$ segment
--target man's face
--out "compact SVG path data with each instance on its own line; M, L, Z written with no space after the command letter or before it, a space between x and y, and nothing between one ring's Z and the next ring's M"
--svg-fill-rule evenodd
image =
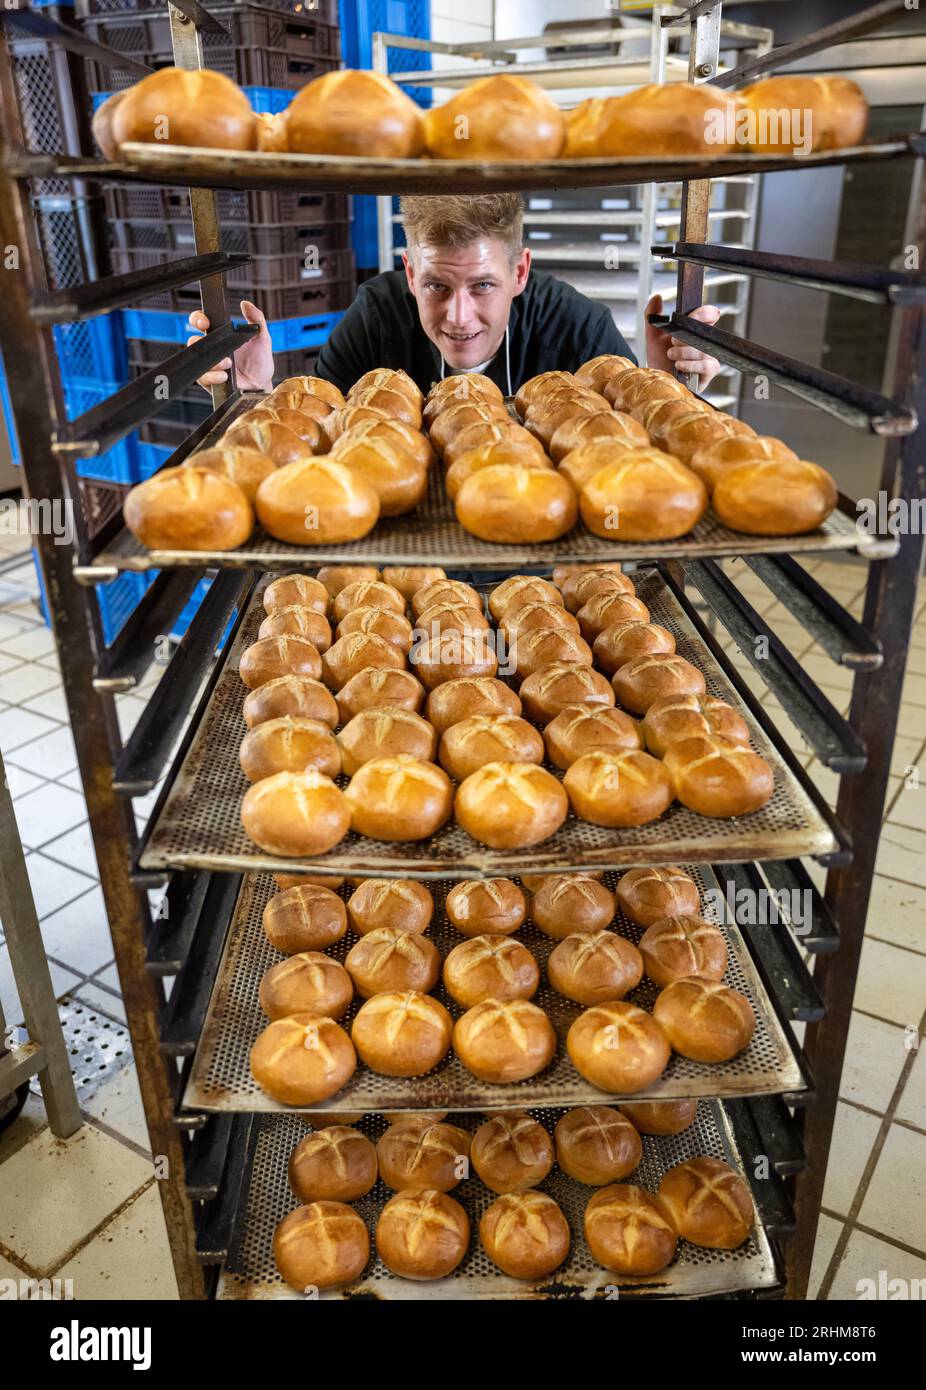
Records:
M450 249L433 246L416 247L403 257L409 288L416 300L422 327L450 367L457 369L473 367L492 358L503 340L513 298L524 291L530 267L530 252L524 249L513 266L507 248L497 239L485 238L460 249Z

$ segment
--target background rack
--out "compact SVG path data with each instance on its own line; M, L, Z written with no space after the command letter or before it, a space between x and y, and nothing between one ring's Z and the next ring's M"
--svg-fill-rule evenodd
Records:
M272 1166L258 1163L264 1121L243 1113L208 1114L182 1106L242 881L237 873L147 872L136 867L139 846L130 797L149 791L184 754L221 672L215 650L235 638L257 575L217 561L218 576L127 744L120 741L112 695L133 686L154 657L154 640L182 609L201 574L194 568L163 568L116 640L108 645L86 581L112 582L117 570L94 564L121 529L120 515L85 517L78 506L74 552L40 535L39 549L153 1152L167 1157L169 1177L159 1183L180 1295L200 1298L241 1273L255 1202L263 1217L282 1199ZM808 1085L799 1091L719 1103L718 1120L747 1167L770 1260L759 1279L732 1280L723 1291L733 1296L805 1296L876 852L923 543L912 533L866 554L869 570L863 619L853 620L792 558L766 555L750 558L756 573L835 660L856 672L848 723L840 718L727 576L705 556L668 560L665 570L680 595L689 583L747 653L755 636L768 636L775 659L756 668L841 779L836 816L853 859L830 870L821 896L800 861L725 865L722 873L735 919L737 888L795 888L809 891L813 910L809 930L739 924L784 1037L806 1022L804 1047L793 1046ZM186 180L195 190L195 258L81 286L50 305L45 295L29 183L33 178L138 180L120 167L23 151L5 39L0 36L3 142L0 198L3 244L20 246L25 274L9 278L0 319L29 491L34 498L78 498L75 462L155 415L145 376L68 425L52 337L53 323L80 322L136 294L200 278L216 356L235 346L225 309L224 274L233 263L220 249L212 186L241 186L245 175L222 173L223 159L182 153ZM887 438L881 488L909 502L924 492L926 432L914 428L926 405L926 328L916 302L898 309L891 412L851 383L817 396L821 404L836 399L855 425ZM692 331L687 317L700 300L704 268L689 252L708 243L709 169L686 167L684 174L676 311L680 332ZM865 31L904 5L881 3L841 24L723 75L724 87ZM720 4L691 16L690 75L717 68ZM171 21L175 59L180 66L201 66L202 52L195 26L174 8ZM196 447L240 400L233 380L213 392L214 412L181 446L180 457ZM198 376L206 348L181 349L159 368L174 385ZM926 198L916 164L907 241L926 253ZM837 163L923 154L922 140L831 156ZM357 166L346 160L323 177L343 193L369 189ZM585 185L640 182L639 171L586 168ZM857 267L834 266L827 282L832 293L861 291ZM819 287L820 273L779 259L777 271L794 282ZM803 365L782 358L774 364L783 387L801 389ZM759 1152L771 1157L770 1179L755 1181L748 1159ZM726 247L727 262L746 275L758 272L748 255ZM146 890L164 886L166 909L153 921ZM732 350L754 366L762 350L738 339ZM81 54L81 41L68 32L55 36L66 51ZM769 164L745 158L737 171L755 175ZM488 175L476 170L466 179L478 188ZM269 173L263 186L285 183L280 173ZM815 956L812 978L802 952Z

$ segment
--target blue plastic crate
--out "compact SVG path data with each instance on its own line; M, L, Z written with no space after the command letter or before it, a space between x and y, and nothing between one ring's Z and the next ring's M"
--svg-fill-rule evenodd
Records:
M240 88L248 98L255 112L277 114L286 109L296 93L292 90L258 86L245 86ZM108 92L92 92L91 97L94 113L112 93Z
M180 640L184 636L203 601L213 581L211 577L200 580L177 619L170 635L176 640ZM232 613L218 643L219 648L224 646L237 616L237 608Z
M88 320L54 327L53 332L63 378L75 377L84 380L126 383L128 379L128 363L125 332L121 310Z
M100 609L104 640L107 646L111 644L156 577L156 572L138 573L126 571L110 582L96 587L95 592ZM39 584L41 612L47 625L50 621L44 582L36 550L32 549L33 559Z
M273 351L281 352L302 348L318 347L324 344L335 326L343 317L342 311L327 314L268 322ZM184 345L191 332L186 314L180 312L128 309L124 311L125 331L128 338L162 342L170 342ZM241 317L235 317L232 321L240 326L245 322Z

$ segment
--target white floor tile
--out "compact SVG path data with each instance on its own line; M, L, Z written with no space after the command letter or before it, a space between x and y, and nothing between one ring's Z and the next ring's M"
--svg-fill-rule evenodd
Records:
M926 1136L895 1124L889 1130L858 1216L860 1224L926 1253Z
M73 829L42 846L42 853L91 877L98 877L99 873L91 835L89 822L85 821Z
M883 1114L889 1105L902 1070L909 1056L905 1041L905 1029L853 1011L839 1093L842 1099L867 1107Z
M843 1216L848 1214L880 1127L880 1119L841 1102L837 1106L836 1118L830 1150L822 1205L829 1210Z
M857 1301L863 1294L876 1299L903 1297L912 1297L909 1287L912 1280L926 1280L926 1256L917 1256L862 1231L852 1230L830 1292L830 1300ZM890 1280L905 1280L906 1290L902 1284L890 1289Z
M879 940L866 938L863 943L853 1007L906 1027L911 1025L916 1026L923 1014L926 1000L926 957Z
M114 1077L97 1090L84 1106L87 1113L143 1148L146 1152L150 1152L149 1138L134 1064L129 1064L121 1069Z
M27 856L26 862L37 910L40 920L53 914L72 900L87 893L94 884L86 876L47 858L36 850Z
M916 1055L895 1112L896 1119L905 1120L921 1129L926 1130L926 1041L920 1039Z
M126 1023L126 1016L124 1006L120 997L92 983L84 983L76 991L76 996L94 1009L124 1024Z
M52 687L41 694L24 702L24 707L35 712L64 723L70 723L70 716L64 692L58 682L57 673L36 663L32 669L43 672L55 682Z
M142 714L147 706L147 699L142 699L132 696L123 696L117 700L117 714L120 731L123 741L127 740Z
M22 1023L24 1011L15 985L9 943L5 942L0 948L0 1003L7 1025L18 1025ZM55 998L58 999L72 992L81 982L80 976L51 960L48 966Z
M25 664L18 658L0 650L0 674L5 675L15 670Z
M60 785L65 786L73 790L82 791L83 785L79 769L75 768L57 779Z
M0 746L4 751L4 757L9 758L17 751L30 742L57 730L59 726L49 719L16 706L11 705L0 712Z
M83 975L92 975L112 959L113 949L101 888L95 887L42 921L42 933L48 953Z
M65 833L86 819L87 810L83 795L56 784L48 783L19 798L15 805L15 814L23 844L29 848L35 848Z
M121 988L115 964L114 962L107 966L102 970L97 972L93 979L100 981L110 989L120 993Z
M73 1279L75 1299L128 1301L177 1300L178 1295L157 1182L154 1182L59 1271L59 1276Z
M10 759L27 770L39 772L50 778L57 778L77 767L77 756L70 728L57 726L54 733L47 733L16 749Z
M817 1300L820 1283L827 1270L838 1239L845 1224L821 1212L818 1224L811 1271L808 1283L808 1299Z
M48 669L30 661L3 676L3 699L11 704L25 704L35 697L55 688L59 683L56 674ZM40 709L38 713L47 713Z
M46 627L38 627L13 636L0 638L0 649L24 661L46 658L55 652L55 642L51 633Z
M922 753L923 743L922 736L914 738L898 734L894 744L890 770L893 775L906 776L910 768L916 767Z
M19 767L12 763L5 763L6 781L14 801L46 783L42 778Z
M888 823L883 828L876 860L876 873L926 888L926 835L922 829Z

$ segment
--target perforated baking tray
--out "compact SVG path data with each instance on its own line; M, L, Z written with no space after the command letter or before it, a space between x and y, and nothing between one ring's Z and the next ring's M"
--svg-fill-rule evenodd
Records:
M572 1179L556 1166L538 1188L557 1202L570 1224L573 1242L566 1263L551 1276L539 1281L518 1281L502 1273L487 1257L478 1239L479 1218L496 1196L473 1174L450 1194L465 1208L472 1228L468 1254L450 1277L425 1283L393 1276L375 1253L374 1230L380 1211L393 1192L380 1180L368 1195L353 1204L371 1232L371 1261L359 1280L349 1288L320 1296L332 1299L374 1297L383 1300L448 1300L647 1297L692 1298L774 1288L780 1281L767 1233L758 1223L742 1246L732 1251L710 1250L680 1240L673 1264L657 1275L635 1278L617 1275L596 1264L582 1234L584 1210L596 1190ZM298 1115L265 1117L254 1136L251 1176L233 1246L218 1283L218 1299L301 1299L276 1271L272 1246L275 1227L297 1204L288 1186L287 1165L291 1151L310 1128ZM726 1161L748 1181L748 1164L743 1165L721 1106L702 1102L694 1124L680 1135L666 1138L643 1137L644 1157L630 1180L654 1193L668 1167L704 1154ZM382 1116L368 1114L359 1126L375 1142L386 1128ZM561 1111L544 1108L530 1112L551 1131ZM450 1114L449 1121L474 1131L482 1118L471 1114Z
M237 904L183 1100L185 1109L236 1111L285 1111L290 1108L270 1099L252 1078L249 1065L250 1047L267 1022L258 1003L259 982L266 971L284 957L268 943L260 922L264 905L276 890L270 875L246 879ZM452 1053L428 1074L417 1078L382 1077L361 1064L342 1091L318 1108L329 1110L455 1109L460 1108L498 1109L519 1108L532 1104L573 1105L602 1102L606 1095L579 1075L565 1051L566 1032L583 1008L558 993L545 981L546 960L557 942L528 923L516 935L540 963L544 978L534 1000L547 1014L557 1033L557 1052L549 1067L536 1077L516 1083L496 1084L481 1081L468 1072ZM708 868L685 866L698 885L706 919L716 923L727 939L729 962L724 981L750 998L757 1019L752 1043L736 1058L721 1064L698 1063L674 1054L662 1076L643 1094L656 1098L737 1096L802 1090L806 1082L736 925L723 922L717 880ZM428 933L443 957L465 938L448 922L443 906L451 882L432 883L436 911ZM628 999L651 1012L658 990L646 976ZM618 912L613 928L636 944L643 931ZM327 953L342 962L357 938L351 931ZM434 992L455 1019L464 1011L439 984ZM363 1001L356 996L343 1022L347 1027ZM619 876L607 874L604 881L613 889Z
M427 840L412 842L377 842L351 832L324 857L294 860L266 854L250 841L240 824L240 805L248 785L239 766L238 749L246 731L241 712L246 690L237 673L240 654L255 639L263 614L259 585L193 740L159 814L155 817L140 859L141 868L294 872L302 869L350 875L476 878L584 867L613 868L674 861L717 862L832 854L839 847L832 829L800 782L756 724L659 575L653 570L635 575L636 588L655 620L675 634L678 652L703 671L708 691L737 707L749 723L753 745L772 765L776 790L767 805L751 815L727 820L702 817L675 802L659 820L637 828L618 830L591 825L570 815L555 836L529 850L493 850L481 845L452 821Z

